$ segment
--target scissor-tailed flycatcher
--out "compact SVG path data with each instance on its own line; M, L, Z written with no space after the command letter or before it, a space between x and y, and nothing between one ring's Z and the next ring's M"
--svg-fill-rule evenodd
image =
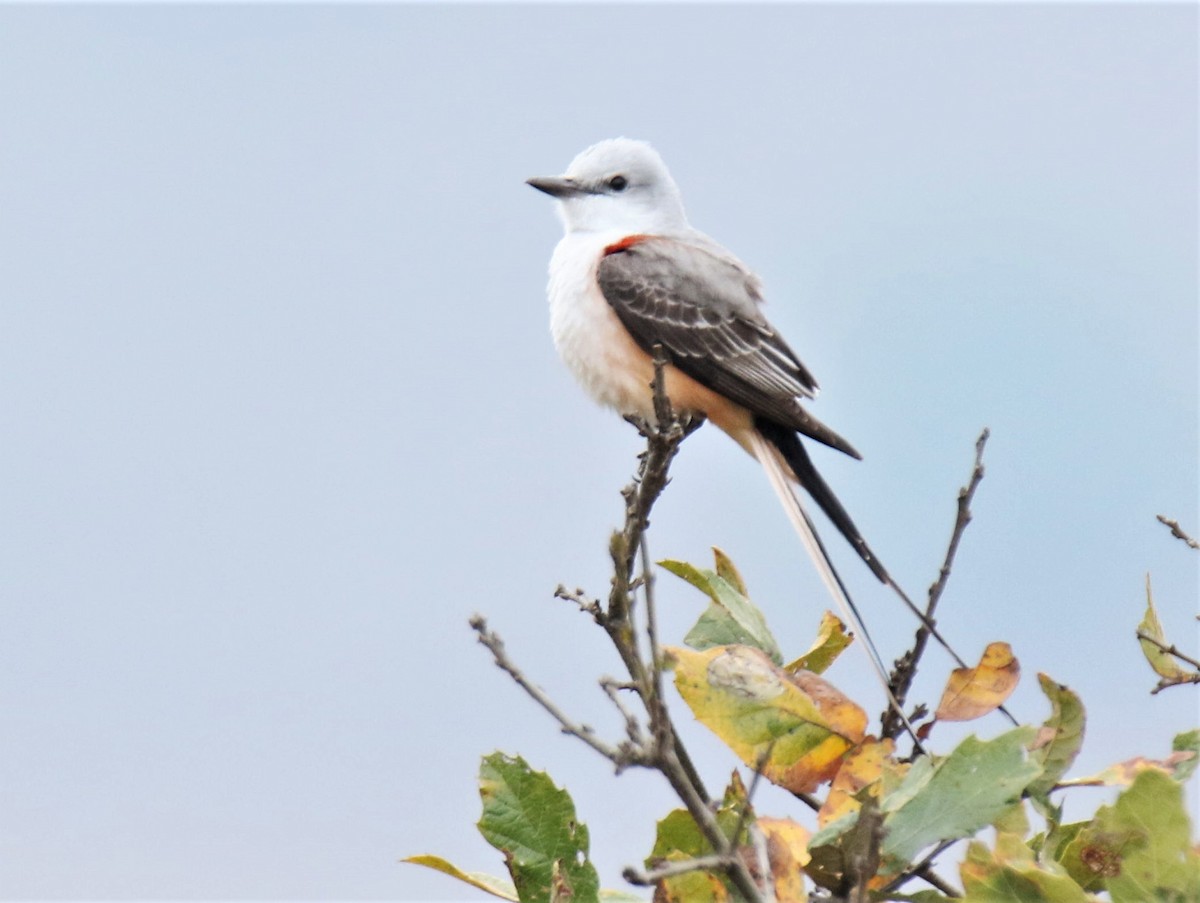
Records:
M892 585L891 579L825 481L814 468L800 434L859 458L852 445L809 414L800 403L816 396L817 382L761 312L760 280L731 253L688 224L678 188L657 152L644 142L614 138L580 152L563 176L530 178L527 184L558 199L565 232L550 262L549 292L552 334L560 354L582 384L600 402L624 414L654 420L652 347L660 344L670 360L664 372L665 391L675 410L702 414L759 460L828 588L845 610L852 606L791 484L795 481L807 491L881 582Z

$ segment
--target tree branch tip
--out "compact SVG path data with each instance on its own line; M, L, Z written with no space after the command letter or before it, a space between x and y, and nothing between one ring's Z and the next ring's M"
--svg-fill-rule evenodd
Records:
M1157 520L1169 529L1172 535L1182 541L1191 548L1196 549L1200 549L1200 543L1184 531L1176 520L1161 515L1156 515Z

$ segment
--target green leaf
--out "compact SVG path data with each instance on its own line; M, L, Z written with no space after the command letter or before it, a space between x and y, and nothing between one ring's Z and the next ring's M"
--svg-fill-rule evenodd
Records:
M1105 885L1114 903L1146 903L1150 901L1170 901L1174 903L1190 903L1200 898L1200 859L1190 847L1188 818L1184 807L1182 787L1167 775L1154 771L1147 771L1138 775L1132 785L1119 796L1114 806L1102 808L1094 821L1098 835L1120 835L1131 839L1122 847L1118 874L1107 878Z
M598 899L599 881L595 870L587 858L589 841L587 827L578 821L573 803L567 793L555 786L546 773L533 771L523 759L497 752L483 758L479 778L483 810L478 826L485 839L503 853L520 900L524 903L550 903L552 896L568 896L579 903Z
M710 855L714 852L712 846L687 810L679 809L671 812L657 823L656 840L651 854L645 861L646 868L654 868L668 862L684 861ZM693 871L661 881L654 898L659 903L724 903L743 900L727 876L720 872ZM736 772L716 813L716 822L728 839L739 824L742 807L748 805L743 784Z
M660 566L691 584L709 596L712 602L684 639L685 643L695 649L702 650L725 645L745 645L761 650L776 664L782 664L782 655L762 613L739 588L741 580L723 554L719 552L716 565L733 578L733 583L718 571L700 569L685 562L665 560L659 562Z
M966 858L959 868L964 890L964 903L1092 903L1096 899L1090 896L1056 864L1041 864L1036 861L1031 850L1013 835L999 833L994 852L976 840L969 844Z
M651 856L646 859L646 867L651 868L673 861L682 861L711 854L712 848L688 812L682 809L673 811L658 822L655 844ZM671 903L690 901L697 903L724 903L734 898L734 889L726 876L715 872L693 871L664 880L656 897Z
M1200 760L1200 729L1195 729L1175 736L1171 747L1175 753L1192 753L1191 758L1179 762L1174 771L1174 779L1182 783L1188 780L1195 771Z
M430 855L419 855L406 858L400 861L421 865L446 874L476 888L502 899L518 903L519 899L515 888L511 882L506 879L481 873L465 872L441 857Z
M1030 759L1042 766L1042 774L1029 785L1030 795L1044 797L1066 772L1074 761L1082 745L1086 720L1084 708L1078 695L1065 686L1057 683L1045 674L1039 673L1038 678L1042 690L1051 703L1051 714L1038 733L1031 750Z
M969 735L948 757L925 769L918 769L916 762L897 790L883 801L886 832L882 847L884 854L910 863L922 849L940 841L968 837L991 823L1020 798L1022 792L1041 772L1040 765L1027 759L1024 751L1033 734L1033 728L1020 727L987 742Z
M1030 825L1027 811L1023 800L1018 800L1015 804L1007 808L991 823L997 832L1010 834L1022 838L1026 837L1030 831Z

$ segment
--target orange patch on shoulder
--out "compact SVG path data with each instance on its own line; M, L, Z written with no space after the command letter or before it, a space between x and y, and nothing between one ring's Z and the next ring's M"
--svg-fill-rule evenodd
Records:
M652 237L645 234L633 234L623 238L616 242L605 247L603 253L604 256L625 251L637 244L638 244Z

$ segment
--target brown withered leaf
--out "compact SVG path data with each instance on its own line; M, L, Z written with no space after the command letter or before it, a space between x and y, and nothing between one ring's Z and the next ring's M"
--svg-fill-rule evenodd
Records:
M975 719L996 709L1010 696L1019 681L1020 667L1008 643L994 642L987 646L978 665L972 668L958 668L951 672L935 716L938 721L965 721Z

